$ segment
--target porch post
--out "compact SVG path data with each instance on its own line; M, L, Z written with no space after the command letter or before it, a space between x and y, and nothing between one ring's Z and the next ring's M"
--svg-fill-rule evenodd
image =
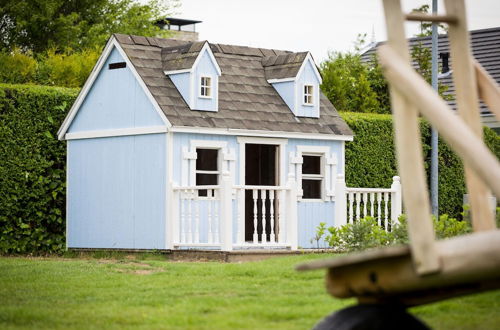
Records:
M334 224L337 228L344 225L347 224L347 209L346 190L345 179L343 174L338 174L337 176L335 188L335 215Z
M391 190L393 190L391 198L391 223L394 224L400 223L398 221L399 216L402 214L402 190L399 176L394 176L393 178L393 182L391 186Z
M224 171L221 180L220 189L220 222L221 244L222 244L221 249L224 251L231 251L233 248L233 242L232 238L233 234L232 221L232 188L231 179L230 175L228 171Z
M167 233L169 238L168 240L169 244L168 243L168 248L173 249L175 248L175 243L179 243L180 231L179 222L180 224L179 209L180 197L180 193L178 189L176 184L172 183L171 184L169 203L168 206L170 210L170 216L168 220L170 223L170 229L172 230Z
M287 213L286 217L287 239L288 242L291 246L291 250L298 250L298 233L297 210L297 183L293 174L291 172L288 177L288 181L287 184L288 188L287 193Z

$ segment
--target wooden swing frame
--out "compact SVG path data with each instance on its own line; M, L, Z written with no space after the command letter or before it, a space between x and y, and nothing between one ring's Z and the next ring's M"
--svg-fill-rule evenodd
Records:
M398 164L403 185L403 196L408 218L409 246L389 247L337 258L317 261L297 266L299 270L327 268L327 289L333 296L341 298L357 297L360 302L395 302L408 306L414 306L460 295L500 288L500 230L496 229L494 215L489 204L490 190L500 197L500 165L498 160L483 143L479 111L479 95L500 121L500 89L489 75L472 57L466 20L464 0L444 0L447 15L403 14L399 0L383 0L389 41L378 49L379 60L390 86ZM418 119L419 114L423 115L439 132L464 162L466 184L470 198L472 222L474 233L441 241L436 241L431 215L425 175ZM407 41L404 32L404 19L448 23L451 55L453 59L453 78L455 83L458 117L421 76L411 67Z

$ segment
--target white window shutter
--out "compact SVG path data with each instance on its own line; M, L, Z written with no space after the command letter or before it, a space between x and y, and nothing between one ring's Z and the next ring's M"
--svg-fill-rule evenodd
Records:
M195 185L196 162L197 156L196 149L188 150L187 146L182 148L183 154L183 165L181 170L182 174L181 185L186 186Z
M303 158L301 153L299 152L295 155L292 151L289 156L290 160L290 170L291 170L293 174L295 170L295 176L297 184L297 193L299 197L299 198L303 196L302 181L302 170Z
M325 174L324 178L325 196L325 201L333 201L335 194L335 181L337 169L337 158L335 153L330 155L326 154L325 157Z
M235 173L236 165L236 153L234 148L226 148L222 150L222 156L223 164L222 173L226 170L229 172L231 180L233 187L236 183L235 181L236 175L236 171ZM235 196L235 191L233 191L233 199Z

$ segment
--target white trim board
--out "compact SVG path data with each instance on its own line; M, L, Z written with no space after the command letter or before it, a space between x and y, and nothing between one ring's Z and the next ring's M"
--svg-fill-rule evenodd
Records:
M125 61L136 79L164 123L168 127L172 126L149 90L124 51L114 36L112 36L109 40L86 82L77 97L61 126L58 132L58 139L63 140L67 134L66 133L95 81L101 71L103 66L113 49L116 48Z
M255 130L236 129L226 128L206 128L198 127L177 126L169 128L169 131L180 133L189 133L222 135L241 136L255 137L272 138L282 138L287 139L291 138L300 139L329 140L344 141L353 141L353 135L318 134L294 132L275 131Z
M86 131L71 133L66 133L64 138L67 140L86 139L92 138L113 137L121 136L140 135L149 134L166 133L168 129L164 126L152 126L150 127L142 127L130 128L116 129L98 130Z

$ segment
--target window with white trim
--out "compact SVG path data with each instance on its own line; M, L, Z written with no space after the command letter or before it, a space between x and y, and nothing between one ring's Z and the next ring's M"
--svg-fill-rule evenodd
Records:
M197 148L196 151L197 156L196 163L196 168L195 172L196 176L196 186L218 185L220 171L219 168L219 149ZM199 196L207 196L207 190L199 190Z
M314 90L313 85L304 85L304 92L303 101L305 105L313 105L314 98L313 97L313 92Z
M323 166L322 165L323 161L322 159L322 155L314 154L303 154L302 159L303 159L302 168L302 188L303 192L302 199L322 199L322 191L324 175L322 170Z
M212 78L207 76L203 76L201 77L200 78L200 97L211 98L212 96Z

